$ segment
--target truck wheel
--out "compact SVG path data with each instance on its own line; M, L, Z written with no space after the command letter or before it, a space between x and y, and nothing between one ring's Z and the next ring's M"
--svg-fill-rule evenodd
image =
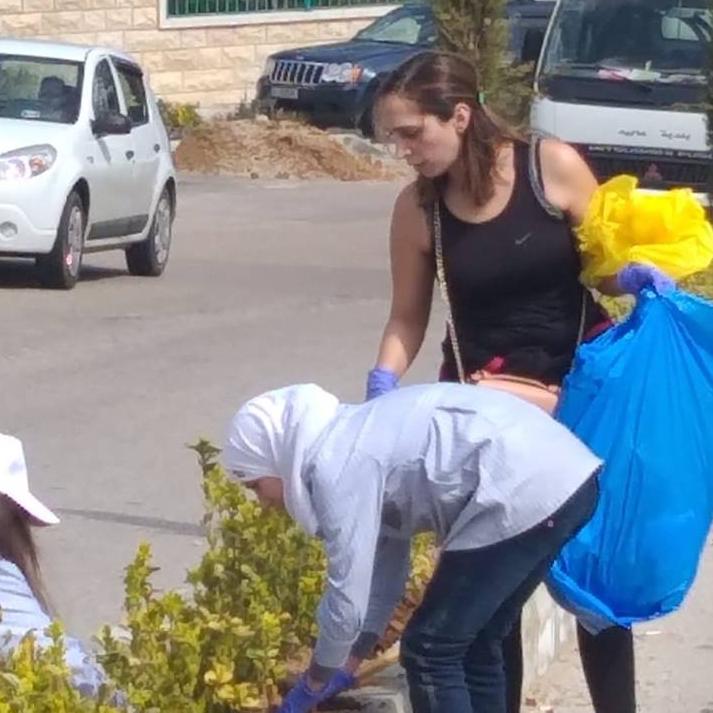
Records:
M49 288L68 290L74 288L80 273L86 223L86 210L77 190L70 192L61 215L54 246L49 254L37 256L36 263L39 270L39 276L42 285Z
M158 202L148 237L142 241L129 246L125 251L128 270L132 275L157 277L162 274L167 263L172 239L173 209L169 188L165 186Z

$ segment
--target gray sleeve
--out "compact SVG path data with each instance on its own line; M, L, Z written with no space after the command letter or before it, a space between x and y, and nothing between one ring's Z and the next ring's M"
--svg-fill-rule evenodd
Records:
M378 541L372 579L372 584L367 612L360 635L353 647L352 654L360 658L367 656L384 632L395 608L403 594L410 567L410 540L401 538L396 538L382 533Z
M328 563L326 588L318 610L319 636L314 650L313 665L318 668L331 669L340 667L346 662L353 644L363 627L368 606L381 519L382 480L369 464L363 464L358 488L352 488L349 492L320 490L312 496L324 540Z
M410 541L381 534L378 539L375 556L368 604L362 628L351 648L350 654L362 660L370 655L384 632L392 613L403 593L410 568ZM316 681L327 681L335 672L336 668L321 666L314 661L310 668L310 673Z

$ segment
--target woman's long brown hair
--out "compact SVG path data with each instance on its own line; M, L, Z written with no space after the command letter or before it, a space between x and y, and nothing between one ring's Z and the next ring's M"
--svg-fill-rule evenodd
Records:
M419 54L408 60L387 77L380 86L375 99L375 106L383 97L395 95L414 102L423 114L435 116L442 121L449 121L453 116L457 105L462 102L471 108L472 119L463 137L461 152L466 188L477 207L483 206L494 194L497 153L499 148L508 142L525 141L524 137L488 108L483 102L476 67L460 55L444 52L430 51ZM440 192L445 177L430 179L419 177L418 184L421 201L425 205L430 205Z
M25 577L33 593L44 611L50 615L50 608L41 576L36 545L33 536L31 528L31 517L12 500L3 494L0 494L0 558L10 561L18 567Z

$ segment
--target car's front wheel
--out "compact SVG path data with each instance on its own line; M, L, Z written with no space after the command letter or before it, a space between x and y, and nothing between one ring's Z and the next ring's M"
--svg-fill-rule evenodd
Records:
M72 191L68 197L61 215L54 246L49 254L37 256L36 263L39 270L40 282L46 287L57 289L70 289L74 287L78 279L80 272L86 222L86 210L80 195L77 191Z
M144 240L129 246L126 250L126 259L128 270L132 275L143 276L160 276L163 272L167 263L172 239L173 221L173 207L169 188L165 186L159 199L148 237Z

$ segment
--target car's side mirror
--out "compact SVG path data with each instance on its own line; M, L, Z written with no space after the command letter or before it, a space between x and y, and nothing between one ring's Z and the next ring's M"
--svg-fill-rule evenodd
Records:
M525 33L522 46L521 55L521 61L524 63L537 62L541 51L544 39L544 30L535 28L529 28Z
M116 112L107 112L100 115L91 122L91 127L95 136L112 135L125 135L131 132L132 125L130 119L126 116Z

